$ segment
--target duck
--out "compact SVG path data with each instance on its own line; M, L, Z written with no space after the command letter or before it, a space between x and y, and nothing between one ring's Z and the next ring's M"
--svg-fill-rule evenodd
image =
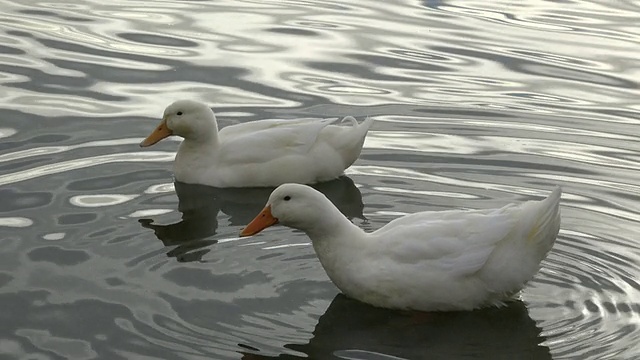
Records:
M560 211L561 187L556 187L546 199L507 204L501 208L483 209L455 209L440 211L424 211L398 217L374 232L366 232L345 218L323 194L307 186L299 184L282 184L271 193L264 208L240 233L240 237L252 236L273 225L280 224L306 233L321 264L330 279L342 293L351 298L382 308L428 312L435 311L466 311L485 307L502 306L514 299L527 282L535 276L554 244L560 228Z
M162 120L152 133L140 143L141 148L151 146L165 138L174 135L184 138L178 149L173 166L175 180L183 183L204 185L221 188L240 187L276 187L285 183L315 184L337 178L358 159L373 118L369 117L360 124L353 116L345 116L340 124L336 124L338 118L320 119L307 118L288 120L261 120L227 126L219 131L215 114L206 104L192 100L177 100L165 109ZM346 126L341 123L351 124Z

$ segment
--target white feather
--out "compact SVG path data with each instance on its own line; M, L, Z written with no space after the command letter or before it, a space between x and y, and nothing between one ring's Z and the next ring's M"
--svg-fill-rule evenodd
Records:
M508 205L498 209L478 210L456 210L437 212L421 212L402 217L371 233L366 233L347 220L324 195L307 186L294 184L285 184L273 191L268 202L273 215L281 224L303 230L311 239L319 260L330 278L342 292L351 297L380 307L421 310L467 310L479 307L502 304L536 274L542 261L552 247L559 230L560 222L559 204L561 191L558 187L547 199Z
M351 125L335 125L337 118L323 119L263 120L228 126L219 131L214 113L204 104L195 101L181 100L172 104L165 110L164 117L168 128L176 135L186 138L180 145L174 164L174 172L176 179L182 182L199 184L218 187L244 187L275 186L289 182L309 184L330 180L339 177L358 157L362 149L364 139L373 120L369 118L359 125L353 117L345 117L342 122L349 122Z

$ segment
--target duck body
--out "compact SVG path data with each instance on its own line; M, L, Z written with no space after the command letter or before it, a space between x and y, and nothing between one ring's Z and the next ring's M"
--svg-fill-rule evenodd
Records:
M183 100L174 103L165 110L163 120L154 133L142 142L140 146L150 146L164 137L175 134L185 137L180 145L174 163L174 173L176 180L186 183L199 184L223 188L230 187L259 187L276 186L286 183L312 184L337 178L359 158L367 132L373 121L370 117L360 124L352 117L346 117L342 120L350 125L336 125L337 119L263 120L228 126L219 131L214 113L204 104L192 101ZM154 137L158 131L162 134Z
M559 203L561 194L560 188L555 189L547 199L508 205L498 209L478 210L461 210L420 212L395 219L377 231L367 234L334 210L333 205L320 194L299 185L287 184L274 190L265 209L240 235L250 235L260 231L271 216L277 222L304 231L310 238L320 262L331 280L345 295L375 306L396 309L431 311L469 310L489 306L498 306L511 299L539 270L541 262L553 246L560 227Z

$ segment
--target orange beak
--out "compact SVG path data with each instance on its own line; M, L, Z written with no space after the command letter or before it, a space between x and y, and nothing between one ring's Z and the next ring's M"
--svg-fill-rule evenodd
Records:
M258 233L266 228L278 223L278 219L274 217L271 213L271 207L272 206L268 205L250 222L240 234L240 237L252 236Z
M173 133L167 126L166 122L166 118L164 118L152 133L145 139L140 143L140 147L147 147L153 145L163 139L173 134Z

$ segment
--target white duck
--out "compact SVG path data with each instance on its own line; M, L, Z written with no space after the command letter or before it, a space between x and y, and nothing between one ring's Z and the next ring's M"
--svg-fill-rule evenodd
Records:
M175 179L181 182L219 187L254 187L277 186L287 182L311 184L339 177L359 157L367 132L374 119L368 118L361 125L350 115L342 120L349 121L351 126L330 125L338 119L263 120L228 126L219 131L214 113L206 104L189 100L179 100L165 108L162 121L150 135L140 143L141 148L150 146L171 135L184 137L176 156L174 166Z
M273 191L263 211L241 232L241 236L249 236L277 223L301 230L309 236L319 260L331 280L345 295L372 305L386 308L429 311L469 310L486 306L499 306L520 290L539 270L540 264L552 247L559 231L561 190L558 186L546 200L507 205L499 209L432 211L415 213L398 218L376 231L366 233L346 219L323 194L305 185L284 184Z

